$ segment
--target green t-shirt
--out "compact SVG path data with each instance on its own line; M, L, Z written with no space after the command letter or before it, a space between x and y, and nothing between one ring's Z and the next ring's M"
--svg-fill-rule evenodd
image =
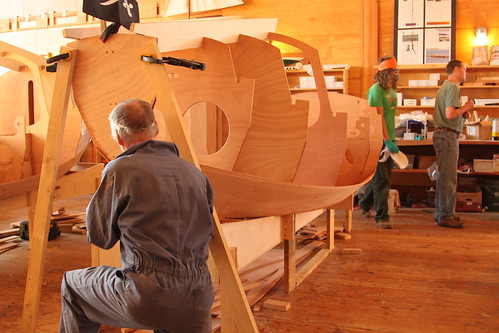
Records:
M461 116L457 117L453 119L448 119L445 111L448 106L452 106L457 108L461 107L460 89L457 85L450 81L445 80L442 85L438 91L436 96L435 105L434 120L436 128L441 127L446 127L456 131L461 132L463 128L463 117Z
M376 107L383 107L383 115L386 125L387 131L390 137L390 139L395 140L395 115L397 107L397 98L395 89L391 88L388 93L379 83L375 83L369 90L367 94L367 98L371 106Z

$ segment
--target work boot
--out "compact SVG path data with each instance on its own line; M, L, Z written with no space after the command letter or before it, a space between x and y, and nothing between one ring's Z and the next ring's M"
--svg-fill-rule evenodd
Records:
M391 225L389 220L379 220L381 221L376 221L378 227L382 229L392 229L392 225Z
M373 216L370 211L361 210L363 211L361 213L362 217L367 218L374 218L374 214Z
M438 223L439 226L447 227L452 228L462 228L464 227L464 223L461 222L459 217L453 216L449 216L451 217L440 217Z

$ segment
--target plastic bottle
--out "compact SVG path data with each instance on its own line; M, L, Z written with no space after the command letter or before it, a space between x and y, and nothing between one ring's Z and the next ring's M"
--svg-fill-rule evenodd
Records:
M499 118L495 118L493 119L492 120L492 140L499 140Z

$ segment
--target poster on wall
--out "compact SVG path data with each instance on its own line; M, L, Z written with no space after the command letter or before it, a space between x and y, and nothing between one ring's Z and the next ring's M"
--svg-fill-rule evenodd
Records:
M398 52L396 57L398 63L402 65L417 64L423 64L423 29L408 29L406 30L399 30L398 35Z
M399 29L406 28L422 28L424 25L424 0L413 0L409 1L403 1L399 2L398 12L398 25Z
M395 25L394 52L399 64L410 65L446 63L455 57L455 0L395 0Z
M426 0L425 7L425 27L432 27L443 26L450 27L452 24L452 0Z
M436 28L434 29L425 29L425 48L424 52L425 56L425 63L429 64L442 63L447 64L451 59L451 28Z

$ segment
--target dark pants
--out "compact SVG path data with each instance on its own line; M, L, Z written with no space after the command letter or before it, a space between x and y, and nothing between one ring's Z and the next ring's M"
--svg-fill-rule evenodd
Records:
M373 205L376 211L375 221L377 222L389 220L388 207L388 200L390 187L391 185L390 180L391 170L393 167L393 160L390 158L385 162L378 162L374 176L368 185L365 193L358 203L360 208L364 211L369 211Z
M97 333L101 324L117 327L152 329L157 333L175 332L190 333L207 333L211 331L211 307L213 300L213 290L209 273L207 267L193 270L185 269L161 270L148 272L144 274L130 271L122 271L108 265L65 272L62 283L62 307L59 333Z
M459 147L458 134L450 131L435 131L433 137L433 145L436 153L436 157L438 168L438 172L436 185L435 202L435 219L450 217L455 215L457 181L457 169L459 154Z

